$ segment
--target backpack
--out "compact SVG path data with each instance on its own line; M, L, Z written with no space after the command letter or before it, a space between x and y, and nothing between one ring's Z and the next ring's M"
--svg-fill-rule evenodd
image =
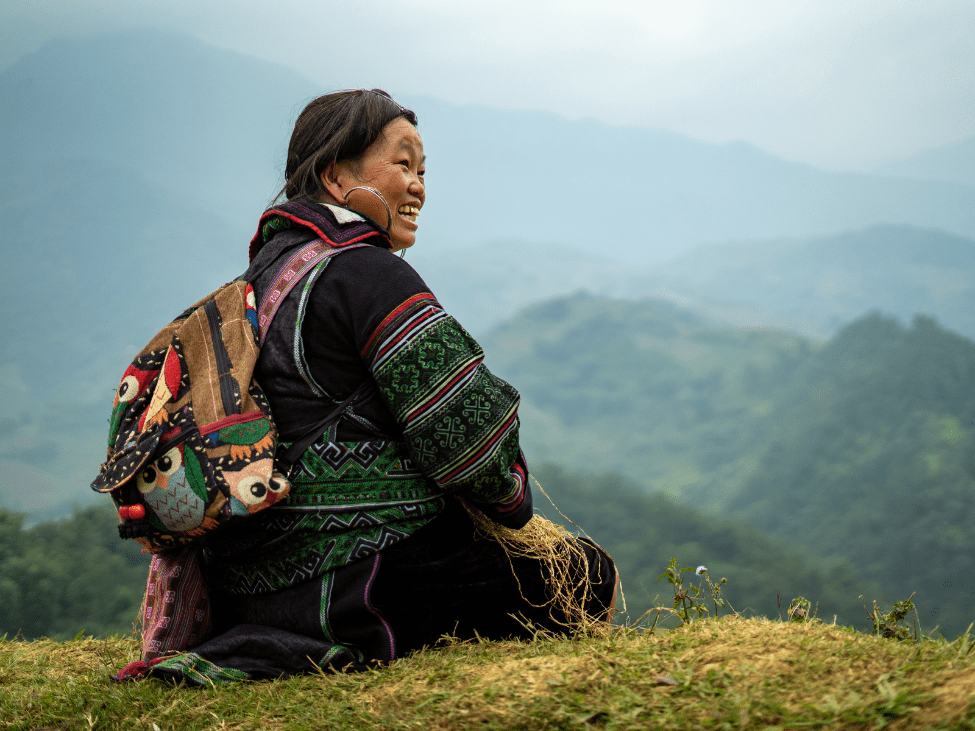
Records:
M263 338L278 308L293 287L317 266L338 253L370 244L358 243L337 248L326 240L319 239L291 246L299 250L286 259L258 306L251 283L284 254L255 272L232 281L190 307L163 329L142 349L124 373L114 399L109 425L107 458L91 488L110 494L119 513L119 536L136 540L152 553L198 543L211 531L245 519L274 505L291 491L287 474L296 460L367 389L368 381L278 455L277 433L267 399L253 376Z

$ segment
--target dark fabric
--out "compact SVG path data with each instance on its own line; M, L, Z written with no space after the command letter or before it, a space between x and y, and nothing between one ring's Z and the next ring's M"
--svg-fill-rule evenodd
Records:
M327 413L333 404L343 400L371 375L360 354L366 342L377 326L395 307L415 294L429 292L429 288L411 266L388 250L376 245L347 251L329 261L315 281L300 330L301 340L312 377L326 395L316 395L302 377L295 362L296 325L301 285L285 301L270 328L255 374L269 401L281 439L290 440ZM400 439L402 428L374 389L357 402L354 412L376 428L374 432L361 421L346 419L339 423L336 441L358 441L380 437ZM251 266L255 270L309 239L309 230L296 228L278 233L264 247ZM275 268L272 264L253 284L258 302L273 279Z
M388 236L378 224L370 218L361 214L351 216L362 225L345 225L338 227L335 215L329 208L313 200L300 198L270 207L260 217L258 228L249 246L249 260L253 263L273 234L273 230L280 229L282 222L285 227L296 225L313 231L316 237L328 240L332 245L343 246L367 239L372 244L389 249L391 246Z
M327 641L270 626L241 624L237 625L206 643L194 649L193 653L217 666L245 672L249 679L277 678L312 672L316 665L341 668L351 663L356 670L366 669L367 665L359 662L351 650L342 648L336 654L334 645ZM165 667L156 666L155 673L162 673L166 671ZM321 658L329 657L330 662L320 663Z
M469 515L456 501L450 500L443 514L408 540L383 552L382 564L372 591L372 603L384 616L393 630L400 654L434 644L443 634L454 634L462 639L474 638L501 639L511 637L532 638L533 632L511 615L516 615L536 626L558 634L572 634L564 613L552 609L549 584L541 562L534 558L510 557L496 541L477 535ZM615 595L615 567L607 554L583 539L581 543L587 558L592 593L584 605L589 616L599 618L604 616ZM573 578L581 578L584 569L580 561L571 567Z
M571 633L564 614L551 608L548 583L541 563L534 558L510 557L499 543L478 535L468 513L452 498L438 518L407 540L386 549L374 557L339 569L324 577L266 595L237 596L215 590L212 594L217 637L192 650L194 655L223 669L240 670L252 679L285 676L312 671L308 658L323 666L360 670L436 643L444 634L466 639L532 638L533 632L525 623L559 634ZM581 541L588 561L591 593L584 606L591 617L603 617L615 594L615 566L606 554L585 540ZM194 672L206 674L204 663L183 661L155 666L152 673L193 680ZM580 578L584 569L579 561L572 568L574 578ZM327 604L327 625L322 609Z
M347 331L349 324L333 317L319 317L320 301L335 299L348 290L366 292L374 283L362 275L362 268L342 266L340 262L349 257L368 260L373 253L387 258L398 259L388 251L369 247L346 251L328 261L315 280L299 341L296 328L302 291L301 283L285 300L270 327L255 369L255 379L262 385L282 441L291 441L327 414L365 381L371 377ZM376 428L372 430L359 421L345 418L339 422L336 441L359 441L381 437L396 439L402 431L374 388L370 388L355 404L354 411ZM307 232L296 229L279 233L262 251L254 265L260 265L269 260L283 261L288 252L309 238ZM301 344L305 349L312 376L323 389L324 395L317 395L301 376L295 361L295 350ZM253 283L258 303L274 279L276 264L271 267ZM333 358L328 367L319 361L323 350Z
M276 679L314 672L318 667L360 671L376 665L376 661L360 662L351 650L335 646L327 641L264 625L237 625L184 655L169 659L162 659L154 664L127 674L123 671L115 679L124 680L145 675L179 683L184 682L195 685L217 685L245 680Z

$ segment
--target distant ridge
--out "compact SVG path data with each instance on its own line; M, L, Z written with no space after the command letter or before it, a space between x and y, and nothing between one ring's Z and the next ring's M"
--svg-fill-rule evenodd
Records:
M897 316L904 323L918 314L934 315L942 325L975 339L975 240L937 230L886 224L820 237L744 242L702 246L658 267L661 285L676 287L690 298L717 304L724 302L777 314L783 321L817 323L824 332L831 332L868 312L879 311Z
M432 252L497 239L555 242L637 264L656 264L704 242L752 239L821 236L884 222L929 227L975 237L975 186L955 182L925 181L869 174L832 172L782 160L747 143L710 144L665 131L612 126L589 120L571 122L549 114L454 106L428 98L405 99L417 109L430 158L428 168L430 200L420 227Z
M701 243L740 239L822 235L879 223L904 223L975 236L975 185L831 172L783 160L743 142L709 144L667 131L613 126L590 120L569 121L552 114L455 105L432 98L403 95L400 100L417 110L428 150L429 201L421 219L421 244L434 253L500 238L558 242L601 252L629 262L656 263ZM0 143L0 160L32 167L77 156L135 170L166 187L197 197L222 195L234 216L250 221L276 191L291 123L305 100L326 90L292 69L208 45L184 33L143 30L59 40L19 60L1 74L0 118L6 131Z
M959 183L971 186L975 185L975 135L947 145L922 151L905 159L880 166L875 170L879 174L928 180L935 180Z
M530 305L549 298L577 291L633 300L650 297L676 303L717 324L742 327L776 327L821 339L869 311L880 310L908 322L917 314L932 314L945 326L975 339L975 240L940 231L904 225L883 224L827 236L732 242L700 246L671 260L654 265L636 266L575 247L502 240L433 257L417 251L420 271L450 311L477 335L486 332Z

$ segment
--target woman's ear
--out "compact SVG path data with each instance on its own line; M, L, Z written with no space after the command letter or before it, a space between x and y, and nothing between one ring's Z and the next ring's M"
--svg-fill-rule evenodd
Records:
M348 174L347 165L343 163L337 163L333 161L329 163L320 175L320 182L327 193L336 201L341 204L345 203L348 186L347 183Z

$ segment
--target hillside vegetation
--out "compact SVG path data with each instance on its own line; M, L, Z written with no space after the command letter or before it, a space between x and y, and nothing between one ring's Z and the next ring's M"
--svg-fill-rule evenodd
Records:
M927 641L916 644L860 634L837 626L813 622L791 623L727 617L693 623L671 632L620 630L603 636L571 640L536 639L529 642L444 643L364 674L326 673L282 680L197 689L174 687L159 681L113 683L107 676L138 655L137 643L129 639L18 642L0 641L0 715L5 729L258 729L262 731L316 728L343 729L528 729L789 729L971 729L975 724L975 656L968 636L951 643Z
M708 565L716 578L726 575L731 583L725 593L732 606L747 615L782 616L778 599L804 595L817 603L820 615L865 629L868 625L859 595L884 600L877 586L857 580L854 573L841 561L828 564L811 561L783 542L769 539L745 525L715 520L692 508L678 505L664 495L647 496L634 484L616 475L592 476L543 465L532 472L544 489L535 486L536 509L574 532L577 524L614 556L621 573L629 618L636 618L661 602L660 593L667 594L667 584L656 580L673 556L686 563ZM117 518L106 499L105 504L79 510L66 520L43 523L24 530L21 517L0 510L0 634L30 639L41 637L68 639L81 632L97 636L130 632L138 616L149 562L136 542L117 538Z
M860 627L865 619L862 602L903 600L915 593L923 628L957 637L975 618L975 584L970 577L975 538L968 527L975 521L975 343L920 317L909 328L879 314L862 318L823 344L778 331L718 328L671 305L650 301L631 303L580 295L542 303L499 329L487 344L490 367L517 384L523 395L523 439L531 470L564 514L588 532L619 560L631 613L640 614L657 596L656 578L671 556L728 577L731 605L748 616L778 616L782 602L801 594L819 605L822 616ZM20 519L9 515L0 531L0 631L66 638L81 630L97 633L128 630L137 611L146 559L115 537L114 517L106 504L67 521L21 530ZM566 522L538 494L536 506L557 522ZM90 601L85 592L113 600ZM28 616L31 604L44 608Z
M975 418L975 342L943 329L930 317L917 317L909 327L878 313L856 320L823 344L778 331L719 328L659 301L625 302L581 295L539 303L497 330L487 341L491 368L518 385L523 397L524 442L530 459L535 455L588 471L617 471L651 491L664 491L707 512L746 520L763 533L774 535L811 560L842 557L860 581L875 581L896 599L918 590L924 623L958 635L975 619L975 583L970 578L975 545Z
M917 318L909 329L881 316L862 319L842 331L795 373L806 388L794 390L778 409L778 421L782 426L727 507L729 515L745 519L764 533L784 539L820 556L841 556L854 563L861 575L871 577L898 597L917 591L924 606L926 623L939 625L948 633L959 633L975 619L975 438L975 342L943 330L930 318Z

